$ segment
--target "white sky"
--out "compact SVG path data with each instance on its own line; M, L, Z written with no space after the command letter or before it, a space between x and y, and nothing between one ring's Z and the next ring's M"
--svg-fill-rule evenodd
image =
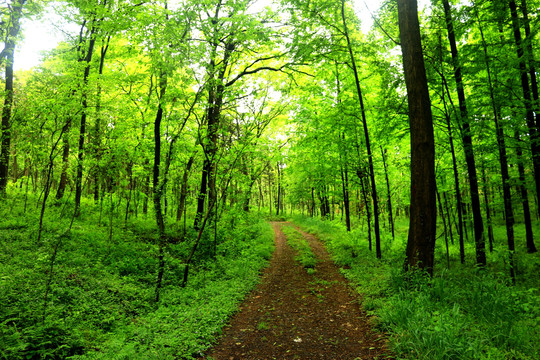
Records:
M22 28L24 39L22 43L17 47L17 51L15 55L15 62L14 66L16 70L27 70L39 64L42 51L54 49L57 45L64 37L54 26L55 19L51 19L49 16L45 16L43 20L26 21L22 24ZM363 31L366 32L371 28L373 22L369 13L375 13L384 0L353 0L356 14L361 18ZM418 0L419 7L420 9L429 4L431 0Z

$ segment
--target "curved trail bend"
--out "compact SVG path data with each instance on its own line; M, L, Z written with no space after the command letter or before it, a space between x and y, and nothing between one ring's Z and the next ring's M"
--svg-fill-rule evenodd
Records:
M366 316L359 305L358 298L349 287L319 240L312 235L299 231L308 241L317 258L316 271L311 275L294 259L295 251L289 246L281 228L292 224L280 222L274 222L276 248L268 268L265 269L261 282L246 298L239 311L231 320L230 325L225 328L221 340L210 352L207 359L224 360L254 360L287 359L316 360L388 359L382 336L372 332Z

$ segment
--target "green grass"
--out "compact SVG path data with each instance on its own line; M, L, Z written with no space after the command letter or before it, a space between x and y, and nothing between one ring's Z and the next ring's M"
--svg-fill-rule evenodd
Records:
M20 204L0 209L0 342L0 359L189 359L199 356L211 345L246 294L258 282L260 270L267 264L273 250L274 232L269 224L256 218L240 214L225 213L214 237L213 227L207 228L195 257L187 287L181 288L185 260L197 235L189 229L183 242L173 241L165 249L165 271L160 303L154 302L158 250L154 221L151 215L130 219L125 227L122 214L115 213L110 228L108 209L104 212L101 225L97 222L99 209L91 203L84 203L81 219L76 219L72 231L67 231L71 219L61 213L70 213L61 206L48 208L44 223L43 241L36 242L38 218L33 204L24 214ZM168 236L178 240L178 229L170 225Z
M311 249L307 240L295 229L291 226L285 226L281 228L287 239L288 244L294 249L296 250L298 254L295 258L311 275L314 271L317 260Z
M337 264L343 266L342 271L362 295L364 307L377 328L389 334L389 345L399 359L540 359L538 340L540 336L540 305L539 282L540 254L525 254L524 236L519 229L516 233L518 268L518 282L515 287L510 284L506 260L507 253L504 248L504 228L496 227L496 251L488 256L488 265L486 269L477 269L472 263L474 255L473 244L466 243L467 263L460 265L457 244L450 248L450 270L446 265L446 251L443 238L439 239L437 244L435 273L433 278L418 274L404 274L402 268L407 227L406 219L400 219L397 224L396 240L392 241L386 233L382 237L383 260L378 260L368 249L366 235L359 227L348 234L339 222L325 221L303 217L296 217L295 222L307 230L318 235L325 243Z

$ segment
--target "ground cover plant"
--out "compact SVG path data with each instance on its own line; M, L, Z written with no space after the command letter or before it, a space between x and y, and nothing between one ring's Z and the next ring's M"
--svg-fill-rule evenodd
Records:
M97 224L92 221L98 213L93 204L85 204L82 216L69 231L70 218L61 218L59 208L51 209L46 219L47 226L40 242L36 241L37 224L35 214L26 212L17 204L12 208L3 207L0 225L0 272L3 276L0 280L0 358L13 360L33 358L52 359L162 359L193 358L209 347L247 292L257 283L259 271L267 262L273 250L273 232L268 223L249 216L235 218L235 226L220 227L216 240L206 235L201 250L195 259L191 277L186 287L181 287L184 263L193 242L193 233L186 234L185 240L175 241L168 246L165 258L166 268L159 307L154 300L158 248L151 218L141 217L128 222L125 227L122 221L114 221L111 234L107 223ZM214 241L217 241L216 254L212 254ZM225 217L224 221L231 223L231 218Z
M494 252L489 258L488 268L471 270L454 260L448 270L446 264L444 244L438 243L437 267L432 278L423 272L407 273L403 271L406 222L401 218L396 225L396 238L393 242L387 237L383 247L386 257L378 261L368 247L367 240L359 227L348 234L342 222L328 221L306 217L295 217L294 221L305 229L321 237L346 276L357 288L361 295L364 308L373 316L372 321L380 330L388 333L389 346L398 358L418 359L536 359L540 354L537 339L540 334L538 322L540 315L540 296L538 274L540 263L538 254L519 253L517 284L513 285L506 270L499 260L501 254Z

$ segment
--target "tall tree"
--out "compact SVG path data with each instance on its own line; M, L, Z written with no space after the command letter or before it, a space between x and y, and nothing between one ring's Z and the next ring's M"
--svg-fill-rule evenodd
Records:
M448 0L442 0L445 14L445 20L447 28L452 57L453 66L460 111L460 120L462 129L462 139L467 166L469 182L474 228L476 251L476 262L480 265L486 265L484 227L481 213L480 200L478 185L478 181L472 136L468 111L466 102L461 63L459 58L451 10Z
M434 262L434 251L436 235L436 189L434 160L435 156L434 138L431 107L423 56L416 0L398 0L398 14L403 63L409 106L409 115L411 139L411 201L409 235L406 250L407 260L406 269L417 267L432 273Z
M26 0L12 0L9 8L8 27L5 33L4 48L0 54L0 64L5 63L5 95L2 113L0 149L0 197L4 198L6 195L6 190L9 173L9 158L11 139L11 122L13 102L13 85L14 75L13 68L15 48L20 28L20 20L22 16L23 8Z
M369 134L363 97L355 59L349 34L345 13L345 4L346 0L341 0L341 14L343 25L343 34L346 40L352 68L354 75L355 82L358 99L360 105L366 148L368 159L370 180L371 184L371 190L373 201L374 228L375 232L376 255L377 259L382 257L381 251L379 217L379 209L377 191L373 161L373 154L371 150L371 144Z
M536 121L535 118L533 104L533 99L531 95L531 85L530 87L527 71L527 65L523 41L520 26L520 20L518 16L517 7L515 0L509 0L508 4L510 11L512 30L516 48L524 106L525 108L525 117L529 132L534 174L538 204L540 204L540 136L538 120L538 113Z

